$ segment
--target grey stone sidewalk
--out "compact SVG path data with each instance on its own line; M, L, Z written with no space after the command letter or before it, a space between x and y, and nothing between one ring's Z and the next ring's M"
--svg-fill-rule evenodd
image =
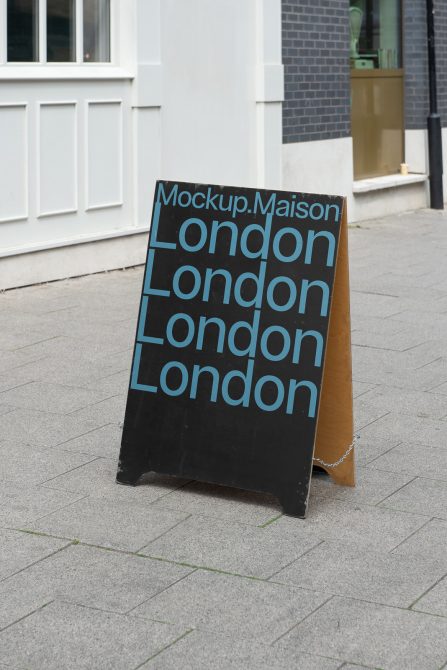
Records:
M0 293L0 669L60 670L135 669L326 670L368 668L391 670L436 670L447 666L447 215L419 211L350 228L353 348L358 477L357 489L342 489L323 476L313 478L308 520L283 517L277 501L271 497L149 475L136 490L114 484L142 273L141 269L114 272Z

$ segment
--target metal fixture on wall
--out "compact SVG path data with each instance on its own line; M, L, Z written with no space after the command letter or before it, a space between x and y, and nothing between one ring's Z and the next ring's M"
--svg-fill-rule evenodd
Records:
M428 65L429 69L429 89L430 111L427 122L428 128L429 165L430 179L430 207L434 209L444 209L443 186L443 167L441 118L438 112L435 44L434 5L433 0L426 0L427 16Z

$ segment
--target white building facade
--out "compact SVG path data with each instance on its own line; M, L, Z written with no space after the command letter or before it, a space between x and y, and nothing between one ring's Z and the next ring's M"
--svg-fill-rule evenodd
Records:
M367 211L355 201L351 138L283 145L282 125L284 89L280 0L0 0L0 289L139 264L144 261L155 180L160 179L334 193L348 196L352 219L366 218ZM394 212L426 204L425 149L423 138L417 164L424 164L411 201L401 189L391 192ZM384 207L373 191L374 215L390 211L389 198Z

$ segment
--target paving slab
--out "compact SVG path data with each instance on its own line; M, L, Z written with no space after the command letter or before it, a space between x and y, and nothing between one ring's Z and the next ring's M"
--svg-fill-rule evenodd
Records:
M91 378L85 387L93 390L97 389L102 392L111 395L120 395L127 394L130 378L130 370L127 365L125 370L114 372L105 376L98 375L94 378Z
M379 603L407 608L418 598L439 581L447 572L445 561L440 561L383 553L371 550L363 551L354 546L334 541L325 541L276 574L272 579L276 582L295 585L307 589L317 588L326 593L351 597Z
M371 437L370 439L366 439L364 433L365 429L356 434L358 436L355 447L355 462L360 467L365 466L374 461L380 456L386 453L391 449L397 446L402 442L402 438L391 436L381 436L378 438Z
M322 539L336 540L356 544L359 548L383 551L390 551L413 533L424 525L427 520L424 516L400 512L393 510L356 503L348 503L334 499L320 497L311 502L309 506L308 515L304 521L298 520L291 517L283 516L272 524L279 536L288 534L300 527Z
M108 424L84 434L64 442L62 446L63 450L78 453L83 453L105 458L117 459L119 455L122 434L122 430L120 426L115 424Z
M13 484L40 484L60 474L78 467L95 458L89 455L50 450L44 450L24 445L19 448L18 443L14 442L3 442L0 447L0 459L1 465L0 480Z
M440 480L447 481L447 450L440 447L431 447L421 444L406 441L390 450L368 464L368 470L376 469L383 473L383 472L404 477L409 475L413 478L418 476Z
M66 385L78 386L93 390L95 389L94 383L106 376L122 372L125 366L127 374L129 366L124 364L122 352L110 355L102 352L89 359L79 346L75 350L68 352L65 349L57 355L48 354L36 360L27 363L6 373L5 387L11 386L10 378L17 373L19 380L32 381L37 380ZM118 394L120 390L110 392L110 388L100 389L105 391L110 395Z
M396 446L396 443L409 442L414 442L437 448L444 448L447 443L447 422L392 412L372 423L360 431L361 439L365 439L368 441L385 441L392 446Z
M412 606L412 610L424 612L444 617L447 617L447 577L445 577L436 584Z
M41 486L37 486L18 484L11 484L0 479L0 526L11 527L20 527L50 513L62 508L71 503L84 497L83 495L61 491L47 489Z
M0 405L0 416L2 416L7 413L13 410L15 408L8 406L4 405Z
M267 670L333 670L339 670L340 662L289 650L280 652L270 646L251 639L242 639L195 629L142 666L141 670L200 670Z
M28 364L20 367L8 370L0 375L0 391L1 393L28 383L38 379L30 369L30 365Z
M157 540L150 543L140 550L142 554L238 574L266 578L270 576L320 542L316 535L309 532L304 525L297 522L286 533L274 524L260 528L233 522L194 515ZM161 512L161 507L155 507L155 513Z
M98 427L97 422L86 421L70 416L63 416L45 411L41 411L21 409L15 409L2 418L2 435L7 437L8 441L21 445L31 445L38 448L50 448L68 440L86 433Z
M397 324L391 329L396 332L376 332L373 330L367 330L357 329L352 332L352 344L358 346L370 347L379 349L395 351L407 351L425 342L425 338L423 334L416 333L410 328L403 328L401 324ZM355 318L353 323L357 326Z
M361 396L369 391L370 391L376 387L376 385L372 384L365 383L358 381L353 381L353 397L354 399Z
M79 410L72 412L70 416L83 422L88 422L96 428L112 423L121 425L124 420L125 408L127 398L126 394L122 394L104 400Z
M438 517L447 521L447 482L424 478L416 478L381 503L380 505L389 509L399 510L417 514L423 514L430 517Z
M117 453L114 459L97 458L86 463L86 467L82 466L47 481L43 486L63 491L69 491L98 498L109 498L116 501L120 500L138 503L149 503L167 495L176 489L185 485L189 480L150 473L143 475L138 485L134 487L117 484L116 477L118 464ZM187 509L177 508L183 512L189 512ZM65 450L65 444L61 447ZM177 509L173 505L172 509Z
M420 529L396 547L391 553L406 556L413 556L430 559L434 559L438 561L443 561L447 566L447 553L445 548L447 547L447 521L436 519L431 519Z
M369 391L362 396L362 400L366 405L384 413L392 411L401 414L407 414L424 418L441 419L447 414L447 405L445 397L441 394L437 394L436 390L430 391L419 391L388 387L382 385Z
M10 614L18 601L33 610L52 600L60 600L124 614L188 575L191 569L169 563L78 544L69 546L0 583L0 619ZM16 618L20 612L14 611Z
M289 647L310 653L318 653L322 655L385 670L438 670L447 660L447 619L402 609L355 600L335 597L279 640L277 645L280 649Z
M159 537L187 518L187 514L170 510L152 509L150 505L136 504L120 501L103 500L98 498L88 497L74 503L31 524L29 529L60 537L71 539L77 539L90 544L127 551L136 552L153 540Z
M262 525L281 513L281 509L277 499L271 495L197 482L192 482L162 498L155 504L167 508L187 511L192 514L197 514L256 525Z
M8 529L0 528L0 581L22 570L28 566L58 551L69 543L65 541L53 538L42 537L37 535L25 533Z
M3 661L13 664L18 663L30 670L75 670L126 670L137 667L181 636L184 631L163 624L60 602L53 602L42 608L0 633L0 646Z
M331 478L325 474L313 475L311 483L311 500L310 504L314 504L312 500L313 497L324 497L341 500L352 503L358 502L371 505L375 505L410 481L414 475L410 474L402 474L399 472L389 472L360 466L356 468L356 487L345 487L335 484Z
M98 390L92 391L83 388L45 382L34 381L0 393L0 401L6 404L16 407L34 410L47 411L58 414L67 414L105 399L108 395Z
M235 637L253 637L268 645L324 603L329 597L322 593L251 579L220 574L198 570L159 594L153 597L133 610L132 615L184 626L189 626L219 633L223 630Z

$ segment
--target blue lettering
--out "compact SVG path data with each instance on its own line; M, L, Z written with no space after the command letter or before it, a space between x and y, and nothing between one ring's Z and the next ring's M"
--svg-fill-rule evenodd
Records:
M275 325L273 326L269 326L262 334L260 346L261 352L266 359L272 361L279 361L284 359L289 352L291 342L289 333L284 327ZM280 352L276 354L270 353L267 346L268 339L272 333L280 333L283 339L283 346Z
M313 382L307 381L302 381L298 382L295 380L290 380L287 404L287 414L294 414L295 394L298 388L307 388L310 394L308 414L306 415L310 418L314 418L316 413L316 408L318 391L316 386Z
M138 382L142 348L142 344L137 342L135 346L134 360L133 362L131 378L130 388L134 390L144 391L145 392L156 393L158 389L154 386L142 384Z
M166 331L168 343L177 348L182 348L188 346L192 341L194 336L195 328L194 322L192 318L188 315L184 313L178 313L172 316L171 316L167 324ZM182 340L177 340L174 336L173 332L175 324L179 321L183 321L186 322L188 330L186 337Z
M200 289L201 282L201 278L200 273L196 267L188 265L184 265L177 269L174 275L173 280L173 288L174 294L178 297L182 299L188 300L196 297ZM192 289L187 293L182 291L179 285L180 279L184 273L191 273L194 278L194 284Z
M196 399L197 393L198 381L200 374L205 373L211 374L213 380L212 383L212 389L210 398L212 402L216 402L218 393L219 383L219 374L216 368L211 366L207 366L201 367L198 365L194 365L192 374L190 394L190 398Z
M155 252L153 249L149 249L147 259L145 275L143 290L143 293L147 295L154 295L166 297L170 296L170 291L166 290L156 289L151 288L151 282Z
M225 280L224 298L223 301L224 305L230 303L232 280L232 276L228 271L221 269L214 271L208 267L205 274L203 294L203 300L207 302L209 300L211 288L211 281L213 277L218 276L222 276Z
M257 309L254 314L252 325L246 321L239 321L233 324L230 329L228 335L228 346L231 353L237 356L246 356L255 357L260 318L260 313ZM250 341L248 346L242 349L237 346L235 342L237 332L242 329L248 331L250 337Z
M261 377L256 384L254 392L254 399L259 408L269 412L277 410L281 405L284 399L285 392L284 387L280 379L275 376L270 375L266 375ZM262 400L261 393L263 386L267 383L273 383L276 387L277 391L277 395L276 399L273 403L269 404L266 403Z
M290 309L295 302L297 297L297 291L295 283L288 277L284 276L280 276L273 279L270 283L267 292L267 301L270 307L276 311L284 312ZM274 289L281 284L286 284L289 289L289 299L282 305L277 303L274 298Z
M265 227L257 224L249 224L242 232L240 245L242 253L248 258L254 259L259 257L265 260L267 258L272 222L272 214L267 214ZM248 236L253 232L259 232L262 237L262 244L259 250L255 251L250 251L247 246Z
M320 312L320 316L327 316L329 304L329 286L324 282L318 280L311 282L305 279L302 283L298 312L301 314L305 314L307 303L307 296L309 289L313 287L317 287L321 289L322 293L322 302Z
M185 365L176 361L171 361L163 366L160 376L160 386L163 392L167 395L174 397L181 395L185 390L188 383L188 372ZM167 376L169 371L175 369L179 370L181 375L181 382L177 388L170 388L167 383Z
M179 235L179 241L182 248L187 251L191 252L195 252L203 248L205 244L207 237L207 229L205 223L201 219L195 218L189 218L183 222L180 228ZM189 244L186 240L186 234L189 227L194 225L199 227L200 231L200 238L198 242L193 245Z
M266 270L266 261L261 261L260 266L259 275L247 272L240 275L236 281L234 289L234 293L237 304L244 307L250 307L254 306L260 308L262 303L262 299ZM242 286L247 280L255 283L256 287L256 293L255 297L249 300L243 298L241 294L242 290Z
M226 374L222 381L222 396L225 402L230 405L235 406L241 405L245 407L249 407L249 403L254 365L254 360L249 359L247 363L247 371L246 373L236 370L232 370ZM244 390L242 395L238 398L234 398L229 395L229 385L232 380L237 378L241 379L244 385Z
M321 231L316 233L312 229L309 233L306 244L306 250L304 262L306 264L311 264L312 260L312 255L314 242L316 238L322 237L328 240L328 251L326 263L327 267L332 267L334 263L335 249L335 239L334 235L330 232L326 231Z
M312 330L307 331L303 332L300 328L296 332L292 362L298 364L300 359L301 347L302 342L305 337L313 337L316 343L316 347L314 365L316 367L320 367L322 362L323 348L324 343L322 335L318 331Z
M302 250L303 242L302 237L300 233L297 229L289 227L285 227L278 231L278 232L275 236L273 244L273 250L275 257L279 260L283 262L292 262L298 259L300 255ZM280 242L283 236L288 234L295 237L295 250L291 255L287 256L283 254L280 250Z

